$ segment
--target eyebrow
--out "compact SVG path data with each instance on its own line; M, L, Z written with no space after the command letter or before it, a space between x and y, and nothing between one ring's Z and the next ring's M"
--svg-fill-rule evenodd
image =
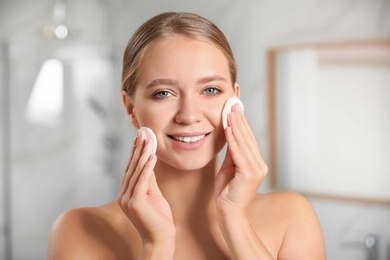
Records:
M198 81L197 79L197 84L204 84L209 83L215 81L222 81L227 82L227 80L223 77L219 75L210 75L212 76L207 76L199 79Z
M159 79L152 80L151 82L146 85L146 88L151 88L160 85L174 86L178 86L178 82L174 80L170 79L163 78L159 78Z
M177 86L179 85L177 81L172 79L163 78L159 78L153 80L145 86L147 87L145 88L151 88L160 85L173 86ZM219 75L210 75L212 76L208 76L198 79L196 83L197 84L206 84L215 81L220 81L227 82L227 80L223 77Z

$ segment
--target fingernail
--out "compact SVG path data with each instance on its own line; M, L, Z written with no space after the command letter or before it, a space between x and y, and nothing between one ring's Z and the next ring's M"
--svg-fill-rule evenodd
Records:
M242 106L240 105L238 105L238 112L243 113L243 111L244 111Z

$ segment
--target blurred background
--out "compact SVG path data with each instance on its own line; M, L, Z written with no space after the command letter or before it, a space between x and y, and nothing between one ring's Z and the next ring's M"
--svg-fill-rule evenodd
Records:
M139 25L152 16L165 11L185 11L197 13L211 20L219 26L230 41L238 66L238 80L242 88L241 98L246 106L245 110L266 161L271 163L270 174L259 190L265 192L281 189L298 190L315 190L319 188L317 175L318 165L294 179L297 173L275 169L291 166L299 172L302 166L291 163L301 160L313 165L306 153L316 150L320 154L330 150L322 150L317 147L318 132L310 130L311 142L294 143L283 137L300 131L283 112L307 112L298 98L279 109L269 98L287 100L281 93L282 87L271 96L272 87L284 80L280 67L295 67L290 59L286 66L269 62L269 50L284 46L318 43L329 44L340 42L377 41L390 38L390 0L295 0L291 1L273 0L236 1L232 0L197 1L119 0L0 0L0 217L0 260L45 259L49 229L57 216L66 210L77 207L97 206L108 202L116 197L135 133L126 116L120 97L122 54L129 38ZM367 131L380 138L376 146L363 146L369 155L380 150L374 161L365 162L366 169L375 169L364 174L377 181L370 184L377 197L373 198L368 191L358 196L369 199L342 199L353 197L356 191L340 196L307 196L317 211L324 231L328 259L390 259L390 165L389 116L390 106L390 65L389 59L380 65L380 87L368 86L376 89L369 110L379 115L365 114L365 119L378 118ZM318 88L308 108L317 107L313 101L324 95L334 97L342 92L343 98L337 104L357 104L343 103L356 94L356 88L337 86L324 93ZM332 181L326 185L330 190L322 193L339 194L343 187L332 191L333 184L340 178L351 187L355 187L353 173L345 176L329 167L320 177L328 181L327 172L332 171ZM333 123L332 114L328 115L326 124L336 125L336 129L344 128L348 124L339 117ZM359 147L353 146L352 150L338 153L338 161L327 157L327 163L334 165ZM280 155L279 160L285 158L290 164L277 163L275 150L287 151L298 156ZM291 88L287 99L304 90ZM352 164L363 160L353 156L348 162ZM284 126L296 130L286 133L280 130ZM371 89L360 92L360 98L367 96ZM315 116L305 113L307 120ZM305 79L306 87L310 86L310 80ZM308 68L303 74L312 70Z

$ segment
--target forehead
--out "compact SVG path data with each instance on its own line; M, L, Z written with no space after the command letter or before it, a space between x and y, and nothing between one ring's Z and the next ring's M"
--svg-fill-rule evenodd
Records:
M185 76L189 79L193 77L202 77L206 74L223 74L223 76L230 80L228 60L225 56L224 53L209 41L191 38L187 36L175 34L167 38L157 40L149 49L143 58L143 61L139 69L139 79L141 80L146 77L162 76L166 77Z

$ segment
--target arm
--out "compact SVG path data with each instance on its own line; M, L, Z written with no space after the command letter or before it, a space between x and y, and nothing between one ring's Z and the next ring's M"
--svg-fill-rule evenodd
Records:
M157 158L151 154L151 143L146 142L145 133L140 133L132 151L130 160L123 179L121 190L117 198L117 202L122 210L137 230L142 240L142 251L130 252L122 236L109 225L110 219L102 216L101 211L89 208L71 210L61 215L55 222L50 233L48 249L48 259L98 259L103 258L108 259L140 256L140 259L173 259L175 243L175 232L170 207L158 188L153 170ZM129 240L134 238L128 237Z
M225 133L228 145L228 149L223 163L221 169L216 178L216 200L218 216L218 222L222 233L226 241L233 259L274 259L268 249L256 234L252 227L248 218L248 210L255 197L257 190L267 173L268 169L260 154L254 135L252 133L240 106L235 105L232 112L228 116L230 126L226 128Z
M124 176L121 189L117 198L117 201L120 207L138 231L142 240L143 249L141 259L172 259L175 247L175 227L173 223L173 216L169 204L163 196L157 184L156 178L153 170L158 158L152 152L152 143L147 139L146 135L143 131L139 131L139 135L135 140L130 160Z
M301 196L291 193L282 193L281 197L276 198L271 202L278 204L272 206L273 210L270 214L275 216L275 222L283 221L283 240L277 255L272 255L264 242L252 227L249 218L249 207L253 202L259 186L263 181L268 169L261 157L256 141L242 112L237 105L233 109L233 113L229 114L229 121L231 126L226 129L226 136L228 144L228 150L220 171L216 179L216 201L218 212L218 220L221 231L228 245L233 259L325 259L324 241L318 219L311 205Z

